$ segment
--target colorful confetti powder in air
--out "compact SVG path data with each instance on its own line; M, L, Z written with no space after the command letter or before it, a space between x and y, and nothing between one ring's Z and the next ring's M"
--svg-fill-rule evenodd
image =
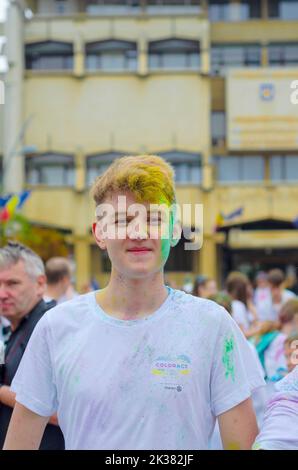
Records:
M234 358L234 337L232 334L230 338L226 338L224 342L224 349L222 359L222 361L225 367L225 378L228 379L230 375L232 379L233 382L235 379Z

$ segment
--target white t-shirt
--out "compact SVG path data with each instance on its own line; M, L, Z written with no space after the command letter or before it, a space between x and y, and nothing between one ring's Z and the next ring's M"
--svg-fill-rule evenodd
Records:
M249 312L244 303L238 300L233 300L232 303L232 316L238 325L243 327L244 331L248 330L250 325L249 316Z
M258 317L260 321L273 320L274 316L273 312L272 301L271 291L269 287L264 287L266 288L256 288L255 293L254 300L258 316Z
M17 401L39 415L50 416L57 411L59 423L65 437L66 449L208 449L208 440L214 428L215 417L232 408L249 397L253 389L263 386L264 382L246 340L237 325L226 311L213 302L190 295L178 290L169 289L169 295L159 309L147 317L137 320L120 320L108 315L98 306L94 291L57 306L46 313L38 323L32 335L12 385Z
M263 423L262 428L253 445L253 449L276 450L298 450L298 365L294 370L283 379L275 385L276 392L268 404Z
M5 342L7 338L8 340L8 336L7 332L5 335L5 330L10 326L10 322L4 317L0 316L0 341Z

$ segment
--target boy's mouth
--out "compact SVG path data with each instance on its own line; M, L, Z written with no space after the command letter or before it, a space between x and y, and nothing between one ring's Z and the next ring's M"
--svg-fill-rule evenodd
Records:
M142 253L151 252L152 250L148 248L144 247L135 247L131 248L127 250L128 252L137 253Z

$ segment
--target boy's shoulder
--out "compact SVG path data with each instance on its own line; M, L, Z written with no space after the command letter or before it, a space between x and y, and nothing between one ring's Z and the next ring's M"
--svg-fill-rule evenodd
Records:
M215 320L218 322L219 318L229 318L230 316L226 310L215 302L211 300L198 297L180 290L174 290L172 299L173 303L177 305L184 314L197 318L202 319L202 317L209 318L211 322Z
M84 321L88 315L90 315L92 308L92 299L95 295L95 292L90 292L86 294L79 295L68 301L61 303L50 309L46 312L44 316L46 321L51 325L55 326L57 324L66 324L79 322L79 323Z

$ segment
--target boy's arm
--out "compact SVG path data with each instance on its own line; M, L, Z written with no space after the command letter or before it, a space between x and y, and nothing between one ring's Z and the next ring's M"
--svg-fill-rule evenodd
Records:
M10 387L5 385L1 386L0 387L0 403L2 403L7 406L14 408L16 402L15 401L15 393L11 391ZM58 426L58 422L57 415L55 414L49 418L49 424L55 425Z
M3 450L38 450L44 431L50 417L43 417L33 412L16 401L16 403L9 426L4 445Z
M255 439L258 433L258 429L255 415L251 399L249 398L239 404L231 409L218 416L221 437L223 444L224 450L250 450Z

